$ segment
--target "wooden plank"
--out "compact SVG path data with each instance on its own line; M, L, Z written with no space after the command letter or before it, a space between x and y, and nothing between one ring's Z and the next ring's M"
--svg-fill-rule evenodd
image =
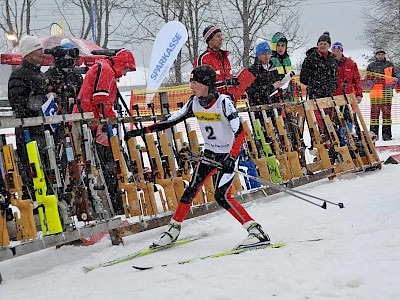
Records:
M39 125L56 124L64 122L72 122L76 121L93 119L94 115L91 111L83 114L83 119L81 114L73 114L59 115L44 117L37 117L18 119L20 118L0 118L0 128L13 128L22 126L25 127L37 126Z

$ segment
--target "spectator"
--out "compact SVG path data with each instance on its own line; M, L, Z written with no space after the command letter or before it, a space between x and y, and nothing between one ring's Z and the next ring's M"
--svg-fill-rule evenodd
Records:
M41 70L41 65L43 57L43 47L39 38L35 36L31 36L27 35L22 38L19 45L20 51L23 58L22 64L11 73L8 83L8 97L16 118L38 117L43 115L42 110L42 105L51 97L55 95L52 93L48 93L45 77ZM27 158L24 157L25 140L23 130L25 129L29 130L31 140L36 140L38 144L39 149L43 149L45 145L42 126L32 126L23 129L17 128L15 129L17 153L21 160L27 163Z
M381 110L383 122L382 129L382 136L384 141L391 140L392 138L391 126L392 122L391 117L391 109L394 85L395 83L393 78L397 73L392 62L386 60L385 56L386 52L383 50L379 50L375 52L375 61L370 63L367 68L367 72L377 73L368 75L367 80L372 86L370 93L371 109L371 121L370 130L374 132L379 137L379 120Z
M363 97L360 79L360 74L358 70L357 64L350 58L343 56L343 46L341 42L335 42L332 46L332 52L335 56L337 61L337 66L338 84L336 89L334 95L343 95L343 84L346 80L347 85L345 91L347 94L354 93L356 97L358 103L361 103Z
M209 65L213 67L216 72L217 76L217 80L216 84L218 92L225 94L230 95L228 91L228 87L233 86L237 86L239 83L237 79L232 75L232 69L231 64L228 57L231 52L221 49L222 45L223 37L222 33L220 29L214 25L208 25L203 32L203 37L207 45L207 50L205 51L197 57L194 62L194 67L197 67L201 65Z
M254 62L248 69L256 78L252 84L247 90L250 106L255 105L270 104L271 102L275 102L275 98L271 99L269 97L274 91L276 89L282 86L282 84L279 79L279 75L278 72L273 64L270 59L271 57L271 50L269 45L267 41L263 41L256 46L256 57Z
M336 70L336 62L335 57L329 50L331 43L329 32L324 32L324 34L320 36L317 43L317 47L313 47L306 52L306 57L302 64L300 76L300 82L307 86L307 93L310 98L319 98L333 96L336 89L338 80Z
M284 34L280 32L278 32L273 35L270 45L272 52L271 61L275 67L279 75L279 80L282 80L285 76L287 74L292 72L291 60L287 52L288 48L288 41ZM286 101L294 101L293 86L293 80L285 91L282 98Z
M81 107L84 112L93 112L95 118L111 118L116 117L113 107L117 99L117 79L123 76L128 72L136 70L134 57L131 52L125 49L120 49L115 56L105 59L91 67L86 74L78 97L81 101ZM114 162L111 147L110 149L106 128L102 126L97 126L92 128L95 133L96 147L102 166L105 178L115 211L119 214L123 214L123 210L122 201L117 192L117 186L116 177L114 173ZM99 108L99 104L104 104L104 109ZM78 108L75 106L73 112L78 112Z

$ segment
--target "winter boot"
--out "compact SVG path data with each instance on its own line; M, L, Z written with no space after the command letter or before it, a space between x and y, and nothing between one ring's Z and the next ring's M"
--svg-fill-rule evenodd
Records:
M374 132L377 137L378 140L379 138L379 125L370 125L370 131Z
M382 137L384 141L387 141L392 140L391 125L383 125L382 128Z
M158 239L154 241L150 248L154 248L163 247L171 244L176 241L180 233L181 227L181 223L176 221L172 218L171 220L166 231L162 233Z
M269 234L264 233L263 229L262 229L261 225L254 221L249 221L245 223L244 222L243 227L248 231L248 235L237 248L244 248L251 247L257 245L266 245L270 244L270 239L268 235Z

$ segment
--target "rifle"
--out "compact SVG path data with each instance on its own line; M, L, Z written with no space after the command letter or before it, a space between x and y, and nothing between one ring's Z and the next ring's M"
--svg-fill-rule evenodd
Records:
M9 144L2 147L4 157L5 169L5 179L6 187L10 194L11 205L16 206L20 211L21 218L19 221L16 212L14 215L16 224L16 228L18 240L22 239L26 240L33 239L37 237L37 233L36 226L33 213L33 204L31 199L27 199L23 200L23 193L22 189L23 183L21 177L19 173L17 164L15 159L13 145ZM22 228L20 230L20 223Z
M183 192L185 188L185 184L184 184L182 175L178 174L178 173L175 167L174 153L177 160L179 164L181 160L179 152L182 148L180 143L180 148L176 145L179 143L177 139L177 135L174 126L170 128L172 135L172 139L175 145L170 145L168 141L168 137L166 132L160 135L161 147L162 153L168 157L168 163L172 170L172 175L171 175L174 186L177 199L181 199L183 195ZM163 108L165 108L167 113L164 117L168 118L171 116L168 103L163 103ZM181 136L179 141L183 141L183 137ZM171 152L171 147L172 149L173 152Z
M10 240L7 225L7 214L11 212L9 206L10 204L10 195L7 190L6 183L5 179L6 179L5 175L6 173L5 169L3 152L3 148L6 143L5 136L3 133L0 137L0 170L1 174L0 179L1 188L0 195L0 247L7 246L10 244Z
M275 155L274 155L270 146L266 141L261 125L260 120L255 118L254 112L250 112L250 116L253 126L253 130L256 137L260 140L262 147L263 150L266 156L266 159L268 167L272 182L278 183L282 181L282 179L279 168L279 164L277 159Z
M376 164L379 169L381 166L380 160L376 152L375 148L366 128L365 122L361 113L357 102L354 96L354 94L350 94L350 99L347 96L345 92L345 85L342 90L343 96L346 102L346 106L350 116L351 122L355 127L357 135L361 142L360 148L359 146L360 155L364 154L366 158L366 163L375 167ZM364 130L363 132L357 118L357 114ZM356 111L354 111L353 106L356 108ZM346 80L343 85L347 84ZM365 131L368 134L364 135ZM352 101L353 105L349 102ZM375 158L374 160L373 155Z
M175 140L176 150L179 153L175 153L176 158L177 156L179 170L181 171L183 179L189 181L191 176L190 173L190 162L184 161L181 159L179 159L180 155L179 154L182 148L188 147L188 144L184 142L184 140L182 132L176 132L174 135ZM188 141L189 141L189 134L191 130L190 125L187 121L186 118L184 121L185 129ZM177 103L178 108L182 109L183 105L184 105L182 101ZM205 196L201 197L203 195L199 194L198 195L197 200L203 199L203 204L204 202L204 197ZM196 199L193 201L196 203Z
M147 134L146 139L148 147L148 153L151 166L152 166L153 174L155 178L155 183L161 185L164 189L165 198L166 198L167 207L163 204L164 211L168 210L172 210L176 209L178 203L174 189L173 181L170 175L170 171L168 163L168 159L166 156L162 156L163 160L161 159L159 151L157 149L154 138L153 134Z
M104 209L103 202L101 198L98 194L98 190L104 191L108 206L112 215L114 215L113 207L112 204L107 185L106 185L102 168L98 157L96 152L92 134L91 130L87 124L83 124L82 129L84 148L85 158L84 165L84 169L86 176L84 180L88 188L89 196L92 201L95 211L100 218L104 219L108 219L109 215L107 210ZM98 185L98 176L102 184Z
M310 167L311 171L316 172L314 171L320 170L327 169L332 167L327 149L325 148L323 136L320 133L313 109L310 109L308 105L308 101L302 101L302 103L305 113L311 139L311 145L310 150L314 149L314 146L317 150L316 156L317 160L316 164L311 164Z
M333 104L335 108L336 114L341 126L345 131L349 144L349 149L351 152L351 156L356 159L356 163L357 167L362 168L363 168L364 164L359 152L359 148L357 146L355 142L352 134L345 119L343 112L340 110L339 106L338 99L334 97L331 98Z
M61 162L57 161L55 153L56 149L54 139L49 130L45 130L45 135L47 155L49 164L49 169L47 172L47 177L52 185L52 189L55 193L58 200L58 204L59 210L61 214L62 222L64 228L73 227L73 222L71 217L71 213L67 204L65 200L67 197L67 193L63 190L63 186L64 178L60 171L61 167Z
M88 176L84 178L84 183L88 189L89 196L94 206L95 211L100 218L107 219L110 213L113 217L115 214L110 195L105 179L104 174L97 151L96 144L93 138L93 133L84 118L84 113L79 99L75 99L75 103L82 118L79 120L80 128L73 123L72 128L74 133L73 136L84 137L80 140L75 140L78 144L80 141L84 154L84 172ZM108 210L104 209L104 203L106 203ZM98 181L100 178L100 184ZM99 190L101 193L99 196Z
M325 103L320 99L315 99L314 102L318 110L320 111L321 117L323 120L324 128L328 135L331 142L331 148L333 144L333 150L338 154L330 158L334 160L332 160L332 164L335 164L336 157L339 162L339 167L334 169L337 172L345 172L356 169L350 154L349 150L347 146L340 146L340 142L337 135L334 125L329 116L325 114L324 107L321 105ZM328 105L324 105L328 107L326 108L331 107ZM331 98L326 98L329 99Z
M245 130L246 134L247 146L249 150L252 159L255 163L257 167L260 177L266 180L271 180L270 174L268 169L267 162L265 158L264 153L261 146L257 146L256 141L253 137L249 127L248 122L244 121L245 122L242 122L243 129ZM260 149L260 151L257 150Z
M115 170L117 178L118 186L122 199L124 211L127 218L129 217L129 213L132 216L139 216L141 215L139 202L136 184L129 181L128 175L128 171L125 160L120 150L118 135L113 135L110 131L110 144L114 158Z
M137 144L136 138L130 138L127 143L130 157L131 161L131 170L136 182L138 186L143 192L143 198L141 195L142 205L142 210L144 215L154 215L158 214L158 210L155 198L155 192L158 192L162 203L165 203L161 190L155 185L151 182L146 182L144 175L144 165L143 154L140 145ZM140 129L143 129L142 119L139 112L139 105L133 105L131 109L135 110L137 115L136 118L140 126ZM145 144L146 149L148 149L147 143L144 135L142 138ZM155 182L154 177L151 181Z
M350 100L345 97L352 112L352 107L356 108L355 109L356 115L360 121L361 125L363 129L363 133L361 132L361 128L359 128L360 133L359 134L360 137L362 137L362 142L365 138L366 142L362 145L364 145L364 150L368 148L370 153L371 153L371 160L373 165L380 169L381 167L381 162L373 142L370 135L364 119L359 107L359 106L354 94L350 94ZM355 122L356 126L359 122ZM368 151L365 151L368 156L369 153L367 154ZM357 118L354 119L357 120Z
M73 141L72 135L67 127L65 129L65 149L68 163L69 175L69 182L67 187L67 191L71 191L73 195L73 199L76 209L76 213L78 220L86 222L91 221L97 219L89 197L89 194L82 178L82 165L79 157L75 155L74 149L75 149Z
M290 172L290 168L288 160L288 156L283 149L282 143L282 139L277 140L272 119L267 116L266 110L262 110L261 112L264 123L266 136L272 143L274 152L279 162L279 168L283 178L283 180L287 180L292 178ZM274 112L277 109L273 109ZM276 117L274 114L274 118ZM275 122L276 125L276 119ZM281 135L278 136L281 137Z
M302 106L298 110L299 105L297 103L296 106L290 106L289 109L286 109L286 114L287 118L285 120L288 128L291 133L292 139L292 147L298 152L298 156L299 162L301 167L302 175L311 175L314 173L307 169L307 164L305 154L305 148L306 148L303 137L303 132L302 128L304 125L304 119L305 114L304 110ZM298 118L294 117L292 110L296 109L297 114ZM288 108L287 104L284 108Z
M58 209L58 201L56 195L47 195L47 185L46 180L41 161L40 155L36 141L31 141L29 131L25 129L25 136L26 146L30 168L33 179L33 183L35 194L36 201L43 204L45 208L45 217L46 223L45 227L41 226L44 234L52 234L59 233L63 231ZM44 219L39 212L39 216L42 226Z
M276 107L274 110L275 120L277 127L279 135L283 141L285 152L287 159L291 178L292 177L301 177L303 174L299 159L299 153L295 150L293 150L293 146L288 136L286 129L287 122L285 122L282 116L278 114ZM285 111L283 106L282 108L282 112ZM287 113L286 118L287 120Z

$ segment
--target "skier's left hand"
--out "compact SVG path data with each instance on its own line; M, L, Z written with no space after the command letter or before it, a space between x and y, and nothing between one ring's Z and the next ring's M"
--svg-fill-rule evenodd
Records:
M132 137L143 136L147 131L146 132L146 127L141 128L143 129L137 129L126 132L124 136L124 140L127 141Z
M236 87L236 86L240 85L240 81L235 77L234 77L232 78L231 78L227 80L227 84L228 86L232 86Z
M222 171L225 173L229 173L229 174L234 172L235 170L236 161L237 159L231 155L229 154L228 153L222 162L223 168L222 166Z

